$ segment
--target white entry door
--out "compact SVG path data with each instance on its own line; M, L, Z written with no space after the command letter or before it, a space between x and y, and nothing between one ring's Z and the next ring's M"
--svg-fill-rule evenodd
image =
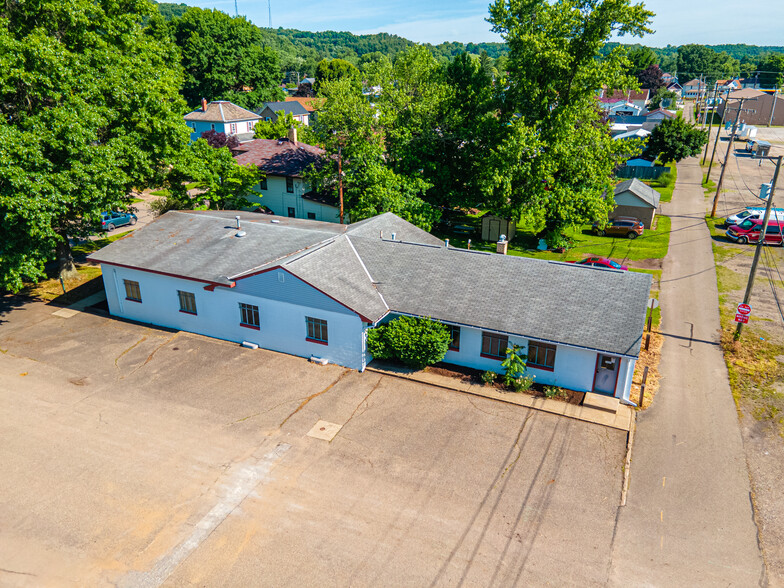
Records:
M600 354L597 359L596 371L594 383L594 391L606 394L614 395L618 372L619 368L620 358L612 356L604 355Z

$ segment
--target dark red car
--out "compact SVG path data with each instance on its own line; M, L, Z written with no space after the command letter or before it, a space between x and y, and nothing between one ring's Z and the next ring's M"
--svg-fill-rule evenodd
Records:
M597 257L591 257L576 261L571 261L568 263L573 263L595 267L627 271L628 267L620 264L610 259Z

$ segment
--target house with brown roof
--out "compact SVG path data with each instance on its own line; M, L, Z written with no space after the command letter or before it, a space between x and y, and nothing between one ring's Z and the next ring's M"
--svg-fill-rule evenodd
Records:
M266 177L254 188L257 195L247 198L256 206L264 207L276 215L287 217L332 222L339 222L339 206L334 197L313 192L304 175L306 170L312 165L317 165L324 152L321 148L297 141L296 129L291 128L288 137L277 139L257 139L243 143L235 152L235 162L240 165L254 164L265 173Z
M255 123L260 120L260 116L228 101L214 101L209 103L204 98L200 107L185 115L184 119L191 130L191 141L196 141L205 132L210 130L236 136L241 141L246 141L253 138Z
M695 99L697 98L706 91L707 85L699 80L695 78L683 84L683 88L682 97L685 99Z

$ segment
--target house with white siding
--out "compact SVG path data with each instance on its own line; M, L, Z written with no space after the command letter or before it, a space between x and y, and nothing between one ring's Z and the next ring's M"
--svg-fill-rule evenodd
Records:
M261 116L227 101L214 101L209 103L203 98L200 107L184 116L186 123L191 130L191 141L195 141L201 137L202 133L212 130L218 132L236 136L239 141L246 141L253 138L255 125Z
M306 170L312 165L317 165L324 152L321 148L297 141L296 128L291 128L287 137L276 139L258 139L246 142L234 150L236 163L243 166L254 165L263 171L266 177L254 189L255 194L245 197L256 206L261 206L276 215L288 217L331 222L340 222L339 205L334 195L317 193L313 191L304 176Z
M611 395L628 402L635 364L639 354L651 281L650 275L454 248L389 212L348 225L244 212L210 211L171 211L147 226L89 256L101 265L110 314L118 317L173 328L305 357L314 357L362 371L372 359L366 347L367 330L401 315L430 318L451 326L453 340L444 362L500 373L507 346L521 344L528 356L528 373L539 383Z

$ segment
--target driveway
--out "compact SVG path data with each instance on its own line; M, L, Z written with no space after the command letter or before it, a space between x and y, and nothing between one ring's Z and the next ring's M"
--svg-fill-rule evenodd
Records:
M0 487L0 584L13 586L304 585L486 586L545 584L606 585L627 435L615 430L367 372L362 374L335 366L316 366L299 358L83 313L66 318L52 314L55 307L5 298L0 304L0 461L5 465ZM319 420L341 427L331 442L307 435Z

